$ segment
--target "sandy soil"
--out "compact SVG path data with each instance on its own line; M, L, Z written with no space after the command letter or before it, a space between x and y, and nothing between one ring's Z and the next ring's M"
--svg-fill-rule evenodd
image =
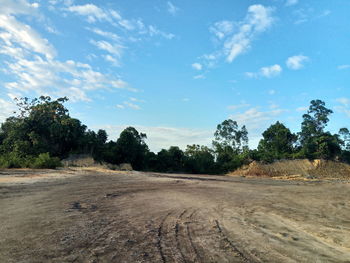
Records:
M102 170L73 170L49 171L15 170L17 171L0 171L0 262L176 262L350 262L350 183L345 181L315 181L311 182L216 176L174 175L130 172L126 173L106 172Z

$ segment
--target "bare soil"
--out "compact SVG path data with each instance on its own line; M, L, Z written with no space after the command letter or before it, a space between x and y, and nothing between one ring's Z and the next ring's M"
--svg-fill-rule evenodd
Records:
M284 160L276 161L272 163L266 164L254 161L249 164L242 167L230 173L230 175L261 176L271 177L286 178L293 178L301 180L306 179L312 178L319 179L341 179L339 178L350 180L350 165L346 163L336 161L317 159L312 161L307 159L300 159L298 160Z
M171 262L350 262L350 181L342 180L296 181L220 176L162 174L131 172L110 172L92 169L76 170L65 169L60 171L49 170L41 171L26 170L0 171L0 262Z

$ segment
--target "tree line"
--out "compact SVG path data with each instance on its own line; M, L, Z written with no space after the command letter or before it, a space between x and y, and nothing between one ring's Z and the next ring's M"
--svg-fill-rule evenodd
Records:
M68 100L66 97L53 100L46 95L32 100L25 98L15 99L19 110L1 124L0 131L0 167L5 168L31 167L36 168L53 168L60 165L60 160L65 158L72 154L90 154L97 162L115 164L130 163L135 170L166 172L203 173L212 174L226 173L252 161L271 162L282 159L329 159L350 162L350 131L346 128L341 128L337 134L333 134L325 130L332 112L322 100L311 100L309 110L304 114L300 132L294 134L282 122L277 122L264 131L257 149L248 149L248 132L245 126L240 127L236 121L229 119L222 122L217 127L211 147L200 145L188 145L184 151L176 146L172 146L168 149L163 149L157 153L150 151L146 143L147 135L139 132L133 127L129 127L123 130L116 141L108 140L107 132L101 129L96 132L87 128L80 120L71 117L64 103Z

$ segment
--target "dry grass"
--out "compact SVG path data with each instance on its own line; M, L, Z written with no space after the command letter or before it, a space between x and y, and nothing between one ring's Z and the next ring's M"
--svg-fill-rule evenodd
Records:
M324 178L324 179L331 178L346 179L350 179L350 165L344 163L332 161L322 160L316 160L312 161L305 159L300 160L287 160L277 161L273 163L269 164L263 164L255 161L250 164L239 169L229 174L229 175L233 176L237 175L244 176L253 176L272 177L280 179L289 179L306 180Z

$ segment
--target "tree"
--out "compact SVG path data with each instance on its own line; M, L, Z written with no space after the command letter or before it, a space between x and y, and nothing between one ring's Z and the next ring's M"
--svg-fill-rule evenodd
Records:
M284 158L288 158L293 153L294 147L295 141L296 143L297 136L290 131L286 126L281 123L277 121L275 124L271 125L268 129L263 132L263 139L260 140L258 147L259 154L261 159L265 161L271 161Z
M121 163L130 163L134 169L140 170L144 169L145 165L146 155L149 150L147 145L144 140L147 138L146 134L140 133L133 127L128 127L122 131L119 138L116 143L116 163L120 164Z
M337 157L340 153L340 146L341 142L338 136L324 131L326 126L329 121L329 115L334 112L326 107L324 102L320 100L312 100L307 114L303 114L303 121L301 127L301 131L299 134L299 139L301 150L298 156L306 157L312 159L317 158L332 159Z
M307 113L303 115L303 121L301 125L301 131L299 134L301 144L305 143L313 137L321 135L324 131L325 126L326 127L329 120L329 115L333 113L333 111L325 107L325 102L318 100L312 100L310 103L309 109Z
M21 156L32 155L36 156L47 152L52 156L64 157L70 152L79 149L81 140L84 136L86 126L81 124L79 120L70 117L67 110L63 104L68 100L66 97L53 100L47 96L42 96L32 100L27 99L29 98L16 99L19 110L17 116L13 116L9 118L1 125L2 151L9 152L14 152Z
M244 125L240 130L236 121L234 121L230 119L223 121L221 124L217 125L217 129L214 135L215 139L214 138L213 144L216 149L222 149L226 147L231 147L235 152L239 153L248 148L248 133L246 128Z
M341 143L343 150L350 151L350 130L349 132L348 128L341 128L338 133L339 133L339 137L341 141Z
M248 146L248 133L246 127L239 128L237 122L230 119L228 119L219 124L216 131L214 135L215 139L214 138L213 144L216 156L216 161L221 173L224 173L235 169L242 165L246 160L247 152L249 151Z
M201 174L208 174L215 173L216 171L215 159L213 150L207 147L208 146L192 145L187 145L187 148L185 152L186 160L185 167L186 171L190 173Z

